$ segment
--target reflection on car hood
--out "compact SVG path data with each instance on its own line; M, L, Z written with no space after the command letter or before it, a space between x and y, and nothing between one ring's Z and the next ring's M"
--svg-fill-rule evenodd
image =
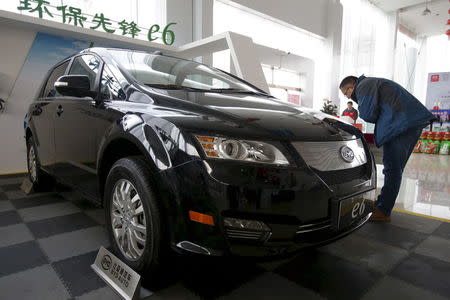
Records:
M343 130L344 126L352 127L340 122L338 118L310 109L292 105L273 98L257 95L232 93L234 94L202 92L189 92L177 90L159 90L157 94L152 95L156 105L160 106L161 113L167 113L163 116L183 128L199 132L224 135L236 137L273 139L280 140L307 140L314 141L355 139L354 135L347 130ZM177 112L170 115L167 111Z

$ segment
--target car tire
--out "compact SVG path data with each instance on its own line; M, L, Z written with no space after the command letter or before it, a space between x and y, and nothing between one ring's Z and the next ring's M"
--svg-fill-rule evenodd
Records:
M33 137L29 137L27 140L27 159L28 177L33 187L33 191L44 191L50 188L51 182L50 176L44 173L41 169L40 161L38 155L36 146Z
M163 236L161 221L161 211L151 179L151 174L144 159L138 155L121 159L114 163L108 174L105 186L104 201L106 224L112 248L116 255L129 266L140 274L145 273L148 278L156 277L160 270L165 256ZM141 229L137 230L138 226L145 226L145 244L141 243L144 237ZM120 191L124 191L123 195Z

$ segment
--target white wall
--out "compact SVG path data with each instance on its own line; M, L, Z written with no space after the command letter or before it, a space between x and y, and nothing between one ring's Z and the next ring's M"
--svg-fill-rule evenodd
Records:
M5 111L0 116L0 173L10 173L24 171L26 170L26 155L23 126L23 120L27 109L33 98L19 97L17 92L24 89L24 87L14 86L15 81L23 65L36 34L35 31L6 26L0 26L0 36L2 40L2 45L0 48L0 97L7 101Z
M262 13L273 17L295 26L324 37L327 35L327 10L328 0L232 0L234 2Z

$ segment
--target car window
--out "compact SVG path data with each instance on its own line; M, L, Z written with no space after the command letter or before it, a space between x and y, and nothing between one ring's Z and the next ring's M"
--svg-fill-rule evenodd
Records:
M100 91L102 99L117 100L124 100L126 97L121 85L107 65L105 65L103 69L102 74L100 85Z
M56 90L54 86L54 84L57 80L60 77L64 75L65 71L66 70L69 63L69 61L67 61L54 69L48 78L47 82L42 95L43 98L61 96Z
M75 58L70 69L69 74L72 75L85 75L89 77L90 82L91 90L94 89L96 76L99 70L101 63L99 59L93 55L82 55Z

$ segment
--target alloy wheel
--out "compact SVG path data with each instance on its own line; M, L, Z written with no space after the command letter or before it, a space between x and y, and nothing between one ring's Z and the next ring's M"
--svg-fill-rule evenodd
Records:
M117 245L123 254L127 259L135 261L139 259L143 254L147 238L147 231L146 220L142 201L136 189L132 183L125 179L121 179L116 182L113 190L111 210L111 221L112 231Z

